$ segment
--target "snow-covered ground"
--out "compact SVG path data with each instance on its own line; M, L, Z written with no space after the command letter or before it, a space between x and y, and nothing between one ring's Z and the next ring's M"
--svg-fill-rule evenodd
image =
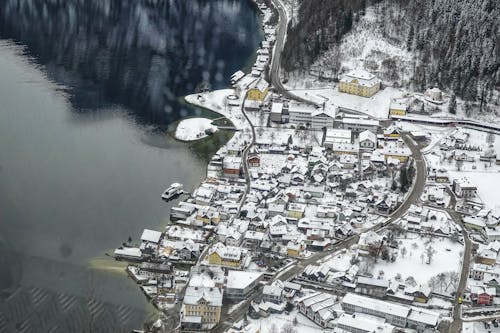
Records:
M462 178L467 177L473 185L477 186L478 190L478 195L485 205L490 208L500 207L500 203L496 196L497 185L500 185L500 166L480 161L481 151L466 151L467 154L474 156L475 162L464 162L460 167L460 171L458 171L457 161L453 160L448 161L447 159L442 157L442 153L437 142L432 148L429 154L425 156L428 165L433 168L444 168L449 171L450 179ZM483 151L489 147L486 141L487 133L475 130L467 129L462 129L470 135L466 145L480 147ZM497 153L500 153L500 135L495 135L494 148ZM462 150L456 150L458 154Z
M236 94L235 89L222 89L213 91L189 95L185 96L185 100L189 103L197 106L205 108L220 114L230 120L236 128L242 130L250 127L250 125L243 114L240 106L229 106L227 97L231 95L236 96L237 100L241 103L242 97Z
M313 322L303 315L294 310L288 315L284 314L273 314L266 318L261 318L256 320L250 319L250 324L254 327L259 327L261 333L267 333L272 331L271 326L275 325L276 329L276 332L280 332L283 326L287 324L293 324L294 318L298 319L297 320L297 324L294 328L299 332L304 333L321 333L325 331Z
M198 140L203 138L208 137L207 130L213 132L217 131L217 127L212 124L212 119L200 118L191 118L180 121L178 125L175 134L175 138L180 140L189 141Z
M407 235L411 238L400 239L399 252L397 260L393 263L380 260L374 265L372 273L377 276L379 271L382 270L386 279L393 279L397 274L401 274L403 281L409 277L412 276L419 285L426 285L430 278L440 273L452 271L459 272L461 268L461 263L462 257L461 253L463 249L461 243L456 243L446 238L433 238L430 243L426 244L429 238L420 235L412 234ZM430 264L426 264L426 247L431 246L435 251ZM404 247L407 251L406 255L403 257L400 250Z
M470 183L477 186L477 192L479 197L483 203L487 208L500 208L500 200L498 200L498 192L500 184L500 172L492 172L470 171L450 171L450 176L452 179L457 178L461 178L465 177L469 179Z
M350 109L363 112L375 118L382 119L387 119L388 117L389 108L392 98L398 98L402 97L404 93L402 90L390 87L383 89L370 98L339 92L337 86L330 86L332 87L320 89L307 89L295 90L291 91L298 96L312 101L318 104L325 102L327 106L338 106L346 109Z

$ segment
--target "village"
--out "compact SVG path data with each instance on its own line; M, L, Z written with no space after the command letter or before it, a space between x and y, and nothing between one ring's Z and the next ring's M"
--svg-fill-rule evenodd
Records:
M491 125L461 121L441 115L450 97L434 86L421 94L405 94L395 98L376 76L362 69L350 70L325 94L312 90L291 95L270 83L280 25L268 25L274 10L261 3L265 36L250 72L237 71L231 78L231 88L197 93L184 97L188 103L218 113L230 122L235 134L210 160L205 181L191 191L179 191L170 213L170 222L163 231L144 229L138 243L129 242L113 252L116 259L128 262L127 272L163 314L155 325L159 329L169 323L180 332L204 332L291 333L305 330L309 332L458 332L457 327L468 332L481 332L482 327L499 327L495 319L500 313L500 265L500 210L492 184L499 184L500 160L499 129ZM178 138L185 141L204 139L218 130L212 121L201 119L180 121Z

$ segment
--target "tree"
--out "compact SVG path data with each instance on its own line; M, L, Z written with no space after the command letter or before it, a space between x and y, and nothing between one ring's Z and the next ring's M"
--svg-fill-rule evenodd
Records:
M405 284L409 285L410 286L416 286L417 284L415 279L413 278L415 277L410 276L405 280Z
M436 251L430 244L425 250L426 255L428 259L428 264L430 264L432 260L433 256L436 252Z
M463 166L463 160L456 160L456 165L457 171L461 171Z
M295 327L294 327L292 323L286 323L282 326L281 331L281 333L297 333L297 331Z
M456 114L456 110L457 106L456 98L455 94L453 94L450 99L448 107L448 112L452 114Z
M406 191L408 184L408 174L406 168L407 167L402 167L400 171L400 188L402 192Z
M412 49L414 37L414 28L412 24L410 27L410 29L408 34L406 46L408 51L411 51Z
M272 323L268 330L268 333L278 333L278 328L276 324L277 323Z
M407 251L406 247L402 247L401 250L401 254L404 259L405 255L406 257Z

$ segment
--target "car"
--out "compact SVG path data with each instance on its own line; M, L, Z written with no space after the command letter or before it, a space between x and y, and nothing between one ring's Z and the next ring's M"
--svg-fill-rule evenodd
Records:
M459 297L458 300L458 304L462 304L463 302L462 297Z

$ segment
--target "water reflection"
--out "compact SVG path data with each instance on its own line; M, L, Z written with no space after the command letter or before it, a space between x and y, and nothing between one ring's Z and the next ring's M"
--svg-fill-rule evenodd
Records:
M177 103L177 97L193 92L201 83L208 83L217 88L227 85L227 79L253 52L260 39L260 35L256 33L257 19L248 0L140 1L102 0L3 0L0 9L0 37L13 39L27 45L29 53L37 62L45 67L51 78L71 88L71 103L82 112L100 109L103 105L116 104L125 105L134 112L141 123L164 125L191 112Z

